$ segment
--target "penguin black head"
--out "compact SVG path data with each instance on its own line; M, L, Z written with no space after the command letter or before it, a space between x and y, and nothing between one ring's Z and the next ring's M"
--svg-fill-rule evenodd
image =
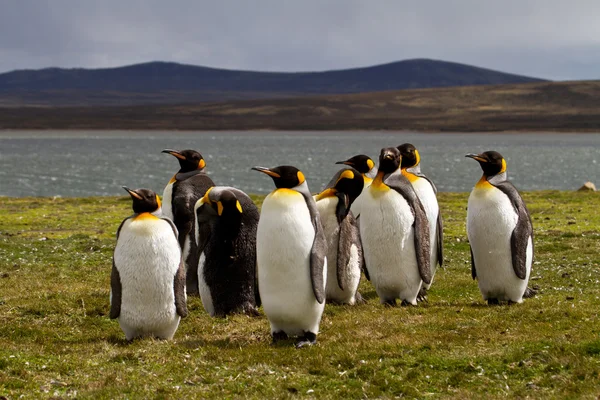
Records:
M487 151L480 154L467 154L466 157L472 158L478 161L483 171L485 177L490 177L506 172L506 161L499 152L493 151Z
M161 152L170 154L178 159L180 166L180 172L184 173L198 170L200 171L204 170L206 164L201 154L194 150L187 150L179 151L170 149L166 149Z
M153 213L159 210L161 206L161 202L158 196L154 191L147 189L140 189L132 190L124 186L123 187L130 195L133 201L133 205L132 205L134 213L138 214L147 212L149 213Z
M379 164L378 171L386 174L395 172L400 167L402 158L400 151L395 147L391 147L387 148L383 148L380 153L379 160Z
M364 185L364 179L361 173L356 169L349 167L338 171L330 182L326 187L324 191L317 195L316 200L318 201L325 198L334 196L338 197L339 201L336 210L336 215L339 223L346 217L352 204L361 193Z
M365 174L372 170L375 164L371 158L365 155L361 154L362 155L357 155L352 157L345 161L339 161L335 164L343 164L352 167L358 171L362 174Z
M198 210L200 206L207 207L211 207L218 217L239 217L243 212L242 207L237 197L232 191L225 189L212 190L216 187L210 187L203 197L197 201L196 208Z
M401 166L402 169L414 167L420 163L420 156L418 151L415 146L409 143L405 143L397 147L400 152L402 157Z
M268 168L256 166L251 169L257 171L262 172L268 175L273 179L275 186L279 189L288 188L286 189L291 189L303 184L305 182L305 178L303 173L295 167L286 165L273 168Z

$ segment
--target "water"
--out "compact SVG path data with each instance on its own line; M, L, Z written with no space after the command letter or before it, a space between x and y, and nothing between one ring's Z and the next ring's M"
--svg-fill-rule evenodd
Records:
M235 186L249 193L267 193L273 189L272 180L263 174L249 170L253 166L295 165L305 173L311 192L319 191L340 167L333 163L361 153L369 155L376 161L381 148L411 142L417 147L422 157L422 171L433 179L440 191L464 192L470 190L482 174L478 163L463 156L468 153L477 153L487 150L498 150L507 160L509 177L520 190L562 189L573 190L590 180L600 185L600 134L559 134L555 133L499 134L467 134L455 133L433 134L398 132L254 132L102 131L0 131L0 195L16 197L31 196L85 196L124 195L123 185L133 188L150 188L161 194L164 187L179 167L175 158L160 151L165 148L184 149L189 148L199 150L206 160L208 173L217 184Z

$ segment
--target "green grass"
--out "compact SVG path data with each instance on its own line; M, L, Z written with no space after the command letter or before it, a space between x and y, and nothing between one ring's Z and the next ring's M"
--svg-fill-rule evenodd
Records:
M264 398L391 398L395 397L416 398L598 398L600 388L600 194L546 191L523 194L533 216L537 254L530 284L540 287L538 296L519 305L488 307L482 300L475 281L471 280L465 228L467 194L440 193L440 204L445 217L447 267L438 271L427 302L416 307L386 308L379 304L370 282L361 282L361 291L369 303L356 307L326 306L317 347L296 350L288 343L272 347L267 319L236 316L225 319L212 319L206 315L199 298L189 298L190 315L181 323L173 341L139 340L127 344L117 322L108 318L110 269L116 230L121 220L131 212L129 198L29 199L0 198L0 396L38 398L76 397L81 398L224 398L241 397Z

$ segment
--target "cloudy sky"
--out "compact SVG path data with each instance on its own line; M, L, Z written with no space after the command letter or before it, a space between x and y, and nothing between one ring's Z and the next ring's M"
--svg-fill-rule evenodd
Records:
M558 80L575 79L600 79L600 0L282 0L0 0L0 72L16 69L50 67L110 67L156 60L170 61L224 68L278 71L299 71L337 69L371 65L412 58L431 58L465 63L510 72Z

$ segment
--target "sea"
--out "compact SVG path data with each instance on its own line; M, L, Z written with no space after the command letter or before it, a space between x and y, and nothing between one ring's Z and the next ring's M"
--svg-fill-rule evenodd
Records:
M160 151L164 149L196 149L206 160L206 171L217 185L234 186L248 193L265 194L275 188L269 176L250 170L254 166L274 167L281 165L292 165L304 172L311 192L319 192L341 166L334 163L363 153L377 161L381 148L408 143L415 145L421 156L421 170L434 181L440 192L469 192L482 174L478 163L464 155L491 150L499 151L507 161L509 179L521 190L576 190L588 180L600 185L600 133L423 133L399 131L230 131L209 132L171 131L41 131L0 130L0 196L19 197L39 196L48 197L76 197L126 195L121 186L151 189L161 194L166 184L179 168L177 159Z

